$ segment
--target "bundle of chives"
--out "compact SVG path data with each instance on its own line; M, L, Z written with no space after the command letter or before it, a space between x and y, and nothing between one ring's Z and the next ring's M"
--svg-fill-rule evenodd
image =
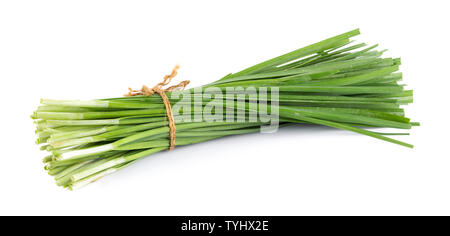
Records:
M412 103L412 90L404 90L404 86L398 83L403 77L399 72L400 58L382 58L383 51L374 50L377 45L367 47L364 43L351 45L350 38L359 34L360 30L356 29L266 61L225 77L205 86L186 90L182 92L166 92L171 104L182 104L182 114L174 114L176 129L176 145L185 145L197 143L230 135L244 134L260 131L260 127L268 125L270 121L258 117L251 119L252 115L266 109L276 111L281 126L297 123L308 123L327 126L351 131L408 147L414 146L386 136L405 133L380 133L371 131L362 127L382 127L402 129L408 129L419 124L405 117L401 105ZM32 116L37 126L38 144L42 144L41 149L51 153L44 158L45 168L55 179L57 184L72 189L76 189L124 167L147 155L169 149L169 124L161 95L111 98L85 101L41 99L41 104ZM265 102L267 106L263 107L250 98L249 88L275 90L276 94L257 94L257 100ZM222 114L231 112L232 120L217 120L215 114ZM205 109L211 110L211 103L221 103L209 114L203 114ZM229 96L215 96L230 89L234 92ZM236 123L237 113L245 118ZM189 99L184 99L180 94L189 95Z

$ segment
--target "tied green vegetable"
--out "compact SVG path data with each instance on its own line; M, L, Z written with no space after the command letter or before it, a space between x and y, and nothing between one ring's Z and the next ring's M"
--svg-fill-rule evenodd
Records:
M210 84L180 92L166 92L173 109L177 105L180 111L174 113L177 146L192 144L231 135L259 132L262 126L269 126L273 120L264 119L256 114L263 112L272 115L276 114L281 128L296 123L307 123L326 126L351 131L407 147L412 148L412 145L386 136L407 134L409 133L380 133L369 130L378 127L385 128L408 129L419 124L404 116L404 111L401 106L412 102L412 90L405 90L403 85L398 82L402 80L402 75L399 71L400 59L382 57L383 51L376 51L377 45L369 46L363 43L353 44L350 38L359 34L360 30L356 29L260 63L236 73L228 75ZM44 158L45 168L56 180L57 185L72 189L76 189L127 166L141 158L169 148L169 128L165 107L161 97L157 94L150 96L123 97L85 101L75 100L60 100L42 99L41 104L32 116L37 127L37 143L50 154ZM216 119L221 113L224 117L231 114L231 119ZM268 92L252 94L251 89ZM204 114L205 109L212 112ZM227 93L231 87L233 93ZM221 106L213 106L219 102ZM261 102L267 105L261 107Z

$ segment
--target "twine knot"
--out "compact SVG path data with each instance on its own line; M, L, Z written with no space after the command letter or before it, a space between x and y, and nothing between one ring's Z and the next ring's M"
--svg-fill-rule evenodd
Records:
M140 96L138 95L150 96L154 94L154 93L158 93L161 97L165 106L169 124L170 132L170 145L169 150L172 150L175 146L175 138L176 128L171 107L170 102L165 92L175 91L179 91L184 89L190 82L189 80L182 81L178 84L164 89L163 87L169 84L176 75L180 65L176 65L172 70L171 74L164 76L163 81L155 85L154 87L150 88L145 85L139 90L134 90L130 88L128 93L123 96Z
M144 84L140 90L134 90L130 88L128 93L123 96L140 96L138 95L150 96L156 93L166 92L177 91L183 90L190 82L189 80L182 81L176 85L163 89L163 86L165 86L171 83L172 79L177 75L179 67L181 66L177 65L173 68L173 69L171 73L169 75L165 75L163 81L155 85L154 87L150 88Z

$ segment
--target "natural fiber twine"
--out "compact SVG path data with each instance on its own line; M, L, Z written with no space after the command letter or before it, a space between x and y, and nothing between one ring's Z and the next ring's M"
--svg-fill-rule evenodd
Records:
M179 70L179 65L176 65L172 70L171 74L164 76L163 81L155 85L154 87L150 88L145 85L139 90L132 90L130 87L128 93L123 96L137 96L141 95L146 96L150 96L154 94L154 93L158 93L161 97L165 106L166 112L168 119L170 131L170 145L169 150L173 150L175 146L176 136L176 128L173 116L172 109L170 102L165 92L176 91L182 90L191 82L188 80L183 81L176 85L163 89L163 85L164 86L168 85L177 74L178 68Z

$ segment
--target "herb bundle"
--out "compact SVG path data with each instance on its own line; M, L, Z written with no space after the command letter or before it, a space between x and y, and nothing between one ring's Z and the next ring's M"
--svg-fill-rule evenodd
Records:
M355 44L349 39L359 34L360 30L356 29L260 63L201 87L178 91L166 90L165 95L175 111L175 103L180 111L172 114L176 127L174 131L176 146L192 144L231 135L259 132L262 126L271 126L271 121L255 114L262 112L275 114L280 126L286 126L297 123L311 123L351 131L407 147L413 146L387 136L408 133L381 133L368 130L373 127L408 129L419 124L404 116L404 111L400 106L412 103L412 90L405 90L403 85L398 82L402 80L402 74L398 72L401 59L381 57L384 51L376 50L377 45L369 46L363 43ZM43 160L46 171L55 178L57 185L72 189L76 189L127 166L141 158L171 148L171 130L166 107L162 97L157 94L149 96L142 95L85 101L41 99L41 104L32 116L36 123L37 143L41 145L41 149L50 152ZM271 93L252 93L248 91L261 91L265 89ZM227 119L218 119L221 115L226 113Z

